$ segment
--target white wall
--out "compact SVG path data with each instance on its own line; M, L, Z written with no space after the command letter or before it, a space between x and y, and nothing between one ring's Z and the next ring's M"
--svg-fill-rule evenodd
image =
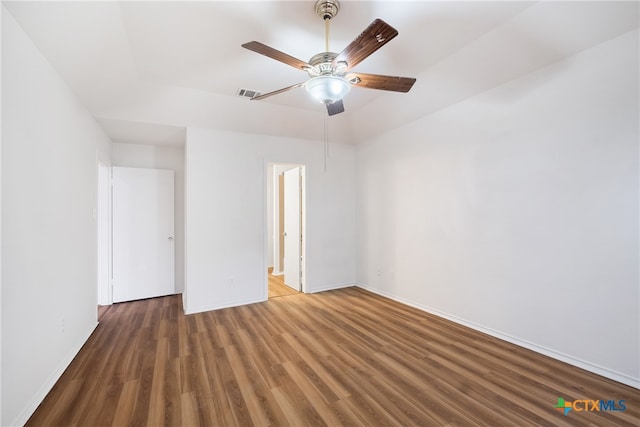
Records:
M355 146L336 144L332 146L327 172L323 172L323 144L319 142L189 128L187 132L186 159L186 226L187 277L184 300L186 311L190 313L266 300L267 240L266 189L267 169L268 163L292 163L306 165L307 249L306 279L308 293L353 284L356 277L355 173Z
M184 286L184 267L185 263L184 240L184 168L184 147L175 147L122 143L113 143L111 150L112 166L165 169L175 170L175 246L175 285L177 293L183 292Z
M0 310L2 306L2 234L2 158L2 143L3 135L0 135ZM2 352L2 340L1 336L2 330L2 319L3 317L0 312L0 424L3 422L2 409L4 405L2 397ZM2 100L0 100L0 130L1 128L1 123L4 116L2 113ZM0 20L3 13L4 15L4 9L0 6ZM4 58L0 55L0 67ZM0 95L2 91L0 84ZM0 35L0 40L1 42L2 35Z
M638 31L634 31L532 74L472 98L358 146L359 246L359 282L366 288L462 322L634 386L640 387L639 325L638 166Z
M101 129L27 37L4 7L2 7L2 317L2 412L1 425L22 425L63 372L97 324L96 296L96 225L93 219L93 211L96 206L97 156L108 157L109 141Z

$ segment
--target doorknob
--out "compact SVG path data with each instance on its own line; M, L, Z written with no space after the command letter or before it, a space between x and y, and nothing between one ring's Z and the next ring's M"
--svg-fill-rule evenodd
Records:
M171 237L168 237L168 240L173 240L173 237L169 236Z

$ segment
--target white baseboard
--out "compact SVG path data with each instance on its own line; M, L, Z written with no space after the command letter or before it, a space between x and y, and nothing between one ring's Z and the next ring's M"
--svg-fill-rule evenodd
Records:
M195 309L191 309L187 310L187 307L184 307L185 313L187 315L195 314L204 312L217 310L226 308L230 308L245 305L258 303L266 301L266 298L261 298L257 299L243 300L232 301L217 305L213 305L197 307Z
M329 286L319 287L314 287L314 288L310 290L306 290L306 293L316 293L328 291L333 290L341 289L349 287L358 286L353 283L347 283L349 284L328 285Z
M95 324L89 327L85 334L81 335L82 339L73 346L72 349L48 378L30 402L20 413L10 425L15 426L23 426L33 414L41 403L57 382L87 341L95 329L98 325L97 321Z
M401 303L437 316L511 343L550 357L563 362L586 370L637 389L640 389L640 378L635 378L601 366L565 354L557 351L501 332L458 317L436 309L409 301L390 294L386 292L360 284L356 284L362 289L382 296Z

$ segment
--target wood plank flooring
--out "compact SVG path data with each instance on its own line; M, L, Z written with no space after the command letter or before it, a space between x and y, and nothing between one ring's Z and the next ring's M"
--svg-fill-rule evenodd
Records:
M284 296L292 295L300 293L284 283L284 276L280 275L274 276L271 268L269 268L268 275L268 299Z
M262 303L186 316L182 312L180 295L113 305L104 315L103 321L29 421L28 426L416 426L559 426L639 426L640 416L640 391L356 288L348 288L316 294L299 294L276 298ZM626 400L626 411L571 411L566 417L555 406L560 396L567 401L582 399Z

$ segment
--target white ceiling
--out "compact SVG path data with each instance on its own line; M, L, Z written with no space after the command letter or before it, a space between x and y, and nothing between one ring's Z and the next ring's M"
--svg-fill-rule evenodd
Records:
M183 145L187 126L311 139L322 139L324 107L313 102L302 88L260 101L252 101L234 96L240 87L267 92L307 80L305 73L242 48L241 44L254 39L305 61L324 49L324 23L314 12L314 1L111 2L2 2L41 51L114 141L171 145ZM347 111L330 119L331 140L348 143L359 142L528 73L638 27L639 5L637 1L614 2L422 1L341 1L340 13L331 22L331 50L339 52L377 17L383 19L398 30L400 35L355 68L360 72L417 77L417 83L408 95L356 88L343 100Z

